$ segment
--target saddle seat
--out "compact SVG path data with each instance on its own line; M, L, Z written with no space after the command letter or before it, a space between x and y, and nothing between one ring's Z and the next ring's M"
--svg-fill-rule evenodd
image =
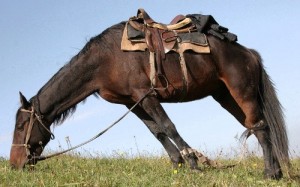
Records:
M179 15L175 17L171 23L166 25L167 24L158 23L154 23L151 25L147 24L148 26L152 26L151 27L160 29L165 30L178 30L182 29L191 23L193 21L189 18L185 18L181 20L180 18L183 18L183 15ZM179 18L180 20L177 22L176 22Z
M144 9L139 9L137 14L137 18L140 19L144 20L144 24L145 24L149 27L155 28L163 30L178 30L182 29L188 25L191 24L192 20L189 18L184 17L186 16L180 15L176 16L170 23L171 24L167 24L159 23L153 20Z

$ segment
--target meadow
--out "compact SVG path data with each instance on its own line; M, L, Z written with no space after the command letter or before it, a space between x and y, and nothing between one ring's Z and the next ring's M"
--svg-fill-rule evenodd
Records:
M225 169L216 169L206 166L201 166L203 172L197 172L191 171L186 165L174 170L167 155L157 156L138 156L132 157L125 154L119 155L115 155L112 157L104 156L88 157L74 152L70 154L63 155L40 162L35 166L34 170L25 169L24 171L19 171L11 170L7 158L0 158L0 186L94 186L104 186L102 187L115 186L137 187L146 186L185 186L189 187L196 186L234 186L272 186L277 187L282 186L295 187L300 186L299 173L300 175L300 157L292 158L292 165L293 167L291 179L287 176L280 180L268 180L264 179L263 172L264 167L262 158L256 156L250 155L240 160L218 158L217 161L223 164L238 164L234 167Z

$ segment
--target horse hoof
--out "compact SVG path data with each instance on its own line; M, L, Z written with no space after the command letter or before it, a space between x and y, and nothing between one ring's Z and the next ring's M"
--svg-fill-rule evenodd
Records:
M191 167L191 171L194 172L198 173L202 172L202 169L199 167Z
M280 180L283 176L282 172L280 171L281 172L277 172L273 173L275 172L269 173L265 173L265 178L267 179Z

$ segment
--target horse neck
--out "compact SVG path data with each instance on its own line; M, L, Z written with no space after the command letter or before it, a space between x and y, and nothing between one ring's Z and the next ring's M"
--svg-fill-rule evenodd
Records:
M50 124L68 110L72 110L77 104L96 91L95 76L99 66L95 63L100 61L95 59L95 55L91 58L92 55L91 50L86 52L82 55L81 52L55 74L36 95L34 100L38 101L39 108L39 112L43 115Z

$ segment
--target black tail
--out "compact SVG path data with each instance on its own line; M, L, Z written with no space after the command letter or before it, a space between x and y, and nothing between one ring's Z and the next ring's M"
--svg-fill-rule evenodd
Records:
M260 102L261 108L265 121L269 128L270 134L269 134L272 147L272 151L274 156L276 156L279 161L282 168L289 168L289 156L288 139L286 129L282 107L278 99L275 88L273 83L262 64L262 60L259 54L255 50L251 50L253 54L255 54L261 64L262 70L261 74L260 91L259 89L260 95Z

